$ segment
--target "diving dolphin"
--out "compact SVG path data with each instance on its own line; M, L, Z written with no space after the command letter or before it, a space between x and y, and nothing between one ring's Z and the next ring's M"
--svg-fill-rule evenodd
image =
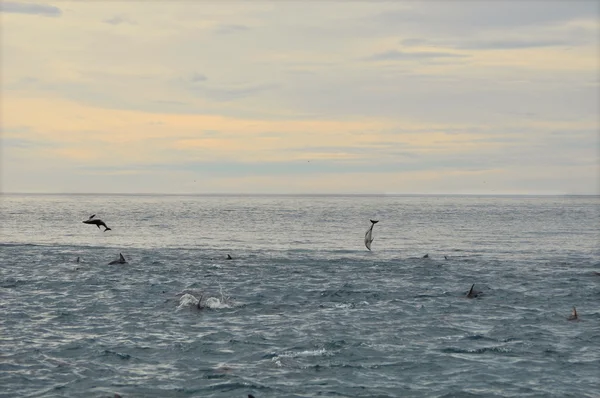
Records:
M573 307L572 312L572 313L568 318L569 321L577 321L579 320L577 312L575 307Z
M475 284L473 284L470 289L466 296L468 298L475 298L479 296L482 292L474 290L474 288Z
M127 262L122 254L120 252L120 256L119 260L115 260L110 262L109 265L120 264L126 264Z
M366 247L370 252L371 250L371 243L373 242L372 231L375 224L379 222L378 220L370 220L372 224L371 224L370 228L366 231L365 236L364 242Z
M90 216L88 220L82 221L84 222L82 223L96 225L100 230L100 226L104 226L105 228L104 232L111 230L102 220L98 219L94 219L95 215L95 214L91 216Z

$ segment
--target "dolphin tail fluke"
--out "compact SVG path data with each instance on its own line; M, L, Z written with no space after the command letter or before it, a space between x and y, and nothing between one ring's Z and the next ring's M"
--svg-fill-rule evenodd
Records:
M370 220L372 224L375 224L379 222L379 220Z
M113 230L111 228L107 227L106 226L104 232L108 231L109 230ZM100 228L99 225L98 228Z

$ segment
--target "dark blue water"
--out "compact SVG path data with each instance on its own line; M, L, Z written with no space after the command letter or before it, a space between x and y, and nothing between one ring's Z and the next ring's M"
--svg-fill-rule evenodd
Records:
M600 274L600 199L596 197L556 197L226 196L35 196L3 195L2 199L0 259L0 397L107 397L119 392L124 397L246 397L250 392L257 397L600 397ZM94 213L113 229L107 232L81 222ZM377 219L371 253L363 246L370 219ZM484 294L472 300L464 297L472 283ZM107 265L122 252L129 264ZM578 310L580 322L567 321L573 306ZM196 309L199 298L204 309Z

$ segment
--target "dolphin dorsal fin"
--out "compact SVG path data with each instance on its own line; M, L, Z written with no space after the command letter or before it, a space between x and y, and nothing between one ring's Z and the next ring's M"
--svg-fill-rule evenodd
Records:
M573 318L577 319L578 317L578 315L575 307L573 307L572 314Z
M473 291L475 284L472 284L472 285L469 291L467 296L470 297L473 295Z
M90 220L94 218L95 216L95 214L94 214L90 216L88 220Z
M120 260L124 262L125 260L124 256L120 253Z

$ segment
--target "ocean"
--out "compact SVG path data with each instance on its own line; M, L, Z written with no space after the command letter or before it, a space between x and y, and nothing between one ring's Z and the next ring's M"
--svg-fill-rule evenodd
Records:
M123 397L292 397L600 397L600 274L600 196L394 196L390 195L286 196L231 195L177 196L143 195L27 195L5 194L1 196L0 285L0 397L112 397L116 392ZM111 232L81 222L93 214L107 223ZM371 219L380 221L373 228L372 252L363 243ZM480 296L470 299L465 296L473 283ZM568 321L573 306L578 310L579 321ZM128 263L108 265L118 259L121 252Z

